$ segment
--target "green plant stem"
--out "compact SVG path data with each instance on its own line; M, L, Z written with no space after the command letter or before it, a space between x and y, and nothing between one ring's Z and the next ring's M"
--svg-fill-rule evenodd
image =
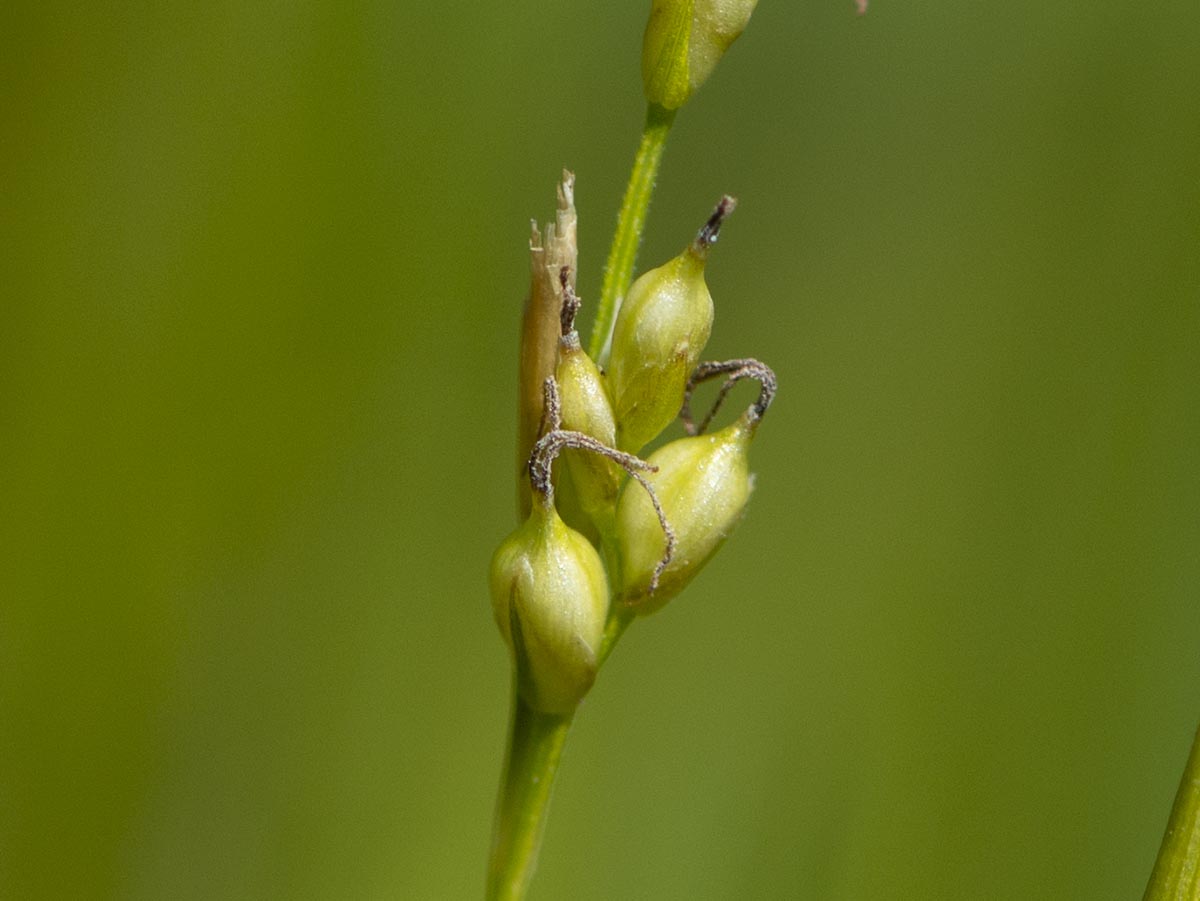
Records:
M514 683L513 710L510 737L496 810L489 866L486 898L490 901L519 901L524 897L535 869L557 769L572 721L573 715L551 715L534 711L523 701ZM609 619L599 653L601 666L636 615L624 608L615 606Z
M513 713L509 744L495 816L486 895L488 901L518 901L524 897L535 868L557 768L572 720L572 715L550 715L531 710L514 686Z
M1200 731L1198 729L1176 797L1164 837L1143 901L1195 901L1200 898Z
M626 607L614 600L612 611L606 624L605 632L598 655L599 665L602 667L622 635L635 618L635 614Z
M664 150L666 139L676 113L651 103L647 109L644 129L619 214L617 226L606 264L600 297L587 351L593 360L599 360L611 333L618 309L631 280L650 202Z

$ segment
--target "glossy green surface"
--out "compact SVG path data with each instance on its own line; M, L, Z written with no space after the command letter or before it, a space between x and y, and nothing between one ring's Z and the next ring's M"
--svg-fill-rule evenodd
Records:
M7 4L0 14L0 898L478 899L508 718L509 661L490 614L485 572L493 548L512 527L516 343L530 216L550 217L560 166L576 171L585 324L644 116L638 59L646 4L300 3ZM1145 887L1200 711L1200 12L1194 2L878 3L860 20L849 3L761 2L748 30L674 123L638 268L672 257L724 191L741 199L707 274L718 309L707 357L759 356L777 370L781 391L751 450L758 483L745 523L681 598L629 631L575 719L531 899L1133 899Z

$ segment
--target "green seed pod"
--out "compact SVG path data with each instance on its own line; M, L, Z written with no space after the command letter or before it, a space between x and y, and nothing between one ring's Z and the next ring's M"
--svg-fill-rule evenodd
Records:
M758 0L654 0L643 40L642 69L645 96L649 102L671 110L680 108L709 76L721 58L745 28Z
M573 322L581 304L569 282L568 273L565 267L561 276L564 292L562 326L556 375L560 398L562 428L582 433L609 447L616 445L616 425L603 374L583 349ZM600 535L607 540L612 538L616 502L623 476L621 468L611 460L595 452L576 448L563 451L569 478L560 485L560 493L569 486L578 505Z
M713 322L713 302L703 275L710 248L717 239L722 221L736 207L735 199L725 196L691 245L671 261L642 275L633 283L619 311L614 328L609 365L609 381L617 427L617 447L634 454L672 422L680 410L687 382L708 340Z
M681 591L716 552L741 519L753 486L747 459L749 445L776 392L776 377L768 367L753 358L698 365L687 384L681 416L691 436L669 443L650 456L647 463L658 469L643 476L661 505L661 517L649 499L650 493L623 491L618 503L617 534L621 564L622 600L642 614L655 611ZM761 385L758 399L729 427L710 435L701 434L735 383L746 378L757 379ZM721 376L727 377L714 406L698 428L692 422L690 407L692 391L698 383ZM660 523L663 516L671 523L675 545L662 563L663 538Z
M716 552L740 520L753 487L748 467L747 450L755 427L743 416L736 423L714 434L682 438L665 445L647 459L659 470L645 477L655 491L677 538L674 554L662 572L655 592L648 592L652 577L663 552L663 538L658 517L645 492L624 490L617 507L617 535L621 558L622 600L644 614L656 610L681 591Z
M556 378L561 391L562 423L564 428L588 435L609 446L616 445L616 426L603 375L581 346L578 335L573 331L561 340ZM623 476L622 470L608 458L581 449L568 449L563 453L579 505L602 536L612 536L616 502Z
M580 495L575 487L570 466L565 459L556 469L554 474L555 490L555 505L561 518L567 526L583 534L596 548L603 547L603 539L591 516L585 512L580 500Z
M532 708L545 713L564 714L572 712L591 687L597 671L597 654L603 637L609 602L608 584L601 558L586 538L563 523L549 498L535 496L530 517L500 544L491 561L490 583L495 619L514 656L520 693Z

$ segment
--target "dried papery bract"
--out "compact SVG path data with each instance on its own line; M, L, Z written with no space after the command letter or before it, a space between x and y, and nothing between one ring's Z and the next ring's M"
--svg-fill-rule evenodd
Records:
M574 204L574 175L564 169L557 191L557 209L555 221L546 225L544 236L535 222L531 223L530 254L531 285L522 320L518 380L518 443L517 450L519 511L522 517L530 512L529 484L524 475L524 468L539 434L542 413L544 381L555 374L561 330L562 288L560 274L565 266L571 274L572 285L577 263L577 216Z
M632 285L618 314L613 338L608 377L617 427L617 444L622 450L636 452L674 420L682 403L686 384L708 340L713 322L713 302L703 275L712 245L717 241L722 223L737 205L733 197L725 196L692 243L677 257L639 277Z
M748 377L761 381L760 396L733 424L713 434L696 434L666 444L647 459L659 470L647 477L676 533L676 547L672 560L659 575L655 592L648 591L659 545L651 527L658 514L646 507L641 496L624 491L618 503L617 532L621 558L621 601L642 614L655 611L683 589L723 544L743 515L753 485L748 464L748 449L760 422L775 393L775 374L766 366L750 359L703 365L697 371L697 381L726 374L735 381Z

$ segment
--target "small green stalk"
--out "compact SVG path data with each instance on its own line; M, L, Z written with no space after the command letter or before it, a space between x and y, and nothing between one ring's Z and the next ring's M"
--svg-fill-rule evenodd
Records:
M636 615L629 607L617 602L613 606L608 619L602 644L598 655L599 663L603 665L628 627L633 621Z
M496 813L490 858L486 899L490 901L519 901L524 897L535 869L556 771L573 717L540 713L530 709L514 686L513 715L510 740Z
M545 714L532 710L520 696L514 684L513 713L509 744L497 805L488 874L486 901L519 901L524 898L535 869L555 778L573 716ZM606 660L635 615L625 607L615 606L609 619L599 656L601 665Z
M486 894L487 901L520 901L524 898L536 866L556 773L574 715L545 714L532 710L521 697L514 682L513 715L509 743L495 815ZM599 654L600 664L605 661L634 617L633 613L624 607L614 606Z
M630 284L652 194L654 189L668 134L675 117L675 112L652 103L648 106L643 133L619 214L617 227L608 257L599 301L589 343L588 353L592 359L600 361L614 324L619 305Z
M1200 731L1198 731L1181 781L1163 840L1143 901L1195 901L1200 898Z

